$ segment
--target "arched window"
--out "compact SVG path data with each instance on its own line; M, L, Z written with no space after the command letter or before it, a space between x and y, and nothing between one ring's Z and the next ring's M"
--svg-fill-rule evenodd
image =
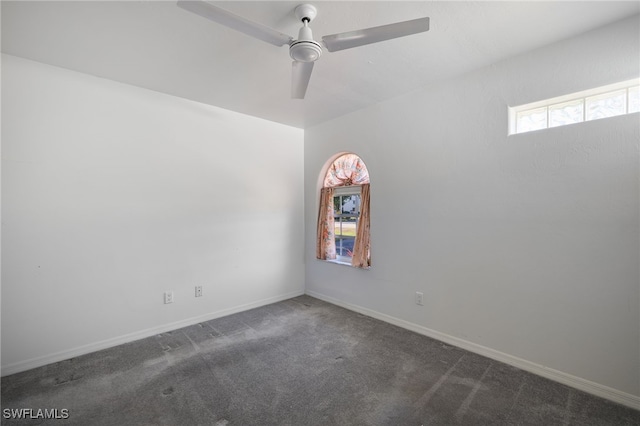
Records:
M331 163L324 178L320 196L320 205L318 219L316 257L323 260L331 260L361 268L367 268L371 265L370 250L370 221L369 217L370 193L369 173L363 161L356 154L345 154L340 156Z

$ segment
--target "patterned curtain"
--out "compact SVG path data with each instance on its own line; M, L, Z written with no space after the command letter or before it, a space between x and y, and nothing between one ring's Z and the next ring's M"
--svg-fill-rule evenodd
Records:
M352 266L362 268L367 268L371 265L370 250L370 186L368 183L361 186L361 199L360 214L357 225L357 233L354 246L352 261Z
M321 188L320 204L318 217L317 236L316 258L323 260L330 260L336 258L335 236L334 235L335 230L333 204L334 191L332 187Z
M333 163L327 172L324 182L324 187L333 187L368 184L369 182L369 176L368 171L363 161L356 154L346 154L337 158Z

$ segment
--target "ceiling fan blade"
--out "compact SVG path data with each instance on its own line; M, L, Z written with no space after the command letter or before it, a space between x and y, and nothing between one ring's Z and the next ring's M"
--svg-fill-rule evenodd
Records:
M206 1L190 1L180 0L176 3L181 8L201 16L205 18L250 36L274 45L279 46L288 45L293 39L293 37L279 32L261 24L251 21L220 8Z
M305 62L293 61L292 66L292 90L291 97L294 99L304 99L305 94L309 83L314 64L314 62Z
M427 31L429 30L429 17L417 19L354 31L330 35L322 37L322 40L329 52L342 50L405 36Z

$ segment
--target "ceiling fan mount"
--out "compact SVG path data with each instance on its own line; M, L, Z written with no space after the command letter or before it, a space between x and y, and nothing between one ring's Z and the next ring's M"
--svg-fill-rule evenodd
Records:
M299 4L295 9L295 14L300 21L304 22L305 20L309 23L313 21L317 15L317 11L316 7L310 4Z
M291 58L296 61L308 63L309 62L315 62L322 54L322 47L320 43L316 42L313 38L311 28L307 25L317 16L317 10L312 4L301 4L296 7L295 13L298 18L303 24L299 31L298 38L290 43L289 52Z
M323 47L330 52L342 50L423 32L429 30L429 18L427 17L364 29L324 36L320 42L314 41L310 25L317 15L317 8L310 4L300 4L295 9L296 16L303 24L299 31L297 41L290 36L227 11L208 1L196 0L178 0L178 6L186 10L245 34L276 46L289 45L289 56L293 59L292 70L292 99L304 99L315 61L319 59L323 52Z

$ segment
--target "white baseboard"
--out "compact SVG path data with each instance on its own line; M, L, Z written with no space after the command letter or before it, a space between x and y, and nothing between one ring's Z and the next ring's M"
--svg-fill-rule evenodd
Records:
M640 397L557 370L538 364L474 343L452 336L397 318L360 306L338 300L313 291L306 291L308 295L342 307L418 333L457 347L461 348L549 379L605 399L627 406L640 411Z
M191 318L186 319L143 330L70 349L6 365L1 367L1 376L6 376L42 366L76 357L155 335L185 327L199 323L270 304L296 297L304 294L304 291L297 291L253 302Z

